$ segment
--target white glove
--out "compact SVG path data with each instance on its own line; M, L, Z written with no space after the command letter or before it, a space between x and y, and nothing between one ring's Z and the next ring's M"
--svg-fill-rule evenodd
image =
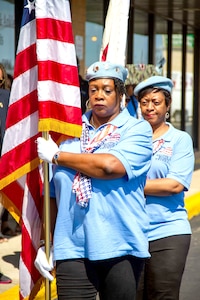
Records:
M34 262L35 267L36 267L42 276L50 280L51 281L53 281L54 277L51 275L49 271L50 271L54 268L53 253L53 247L51 247L50 252L49 263L46 256L44 245L42 248L41 246L38 250L36 258Z
M59 150L59 149L57 145L52 139L50 135L49 134L49 139L47 140L41 137L38 137L37 140L37 150L39 158L49 163L52 163L52 160L54 156Z

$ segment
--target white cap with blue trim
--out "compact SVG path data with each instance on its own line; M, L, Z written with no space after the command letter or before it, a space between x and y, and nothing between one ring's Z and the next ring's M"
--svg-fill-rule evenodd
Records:
M134 91L134 95L137 96L143 90L147 88L153 87L151 88L157 88L166 90L171 93L172 89L174 85L172 80L166 77L162 76L153 76L141 82L135 87Z
M86 79L89 81L94 79L103 78L117 78L124 82L125 82L126 79L128 74L128 70L126 68L119 64L107 62L108 61L103 61L105 62L96 62L94 63L87 69L86 74Z

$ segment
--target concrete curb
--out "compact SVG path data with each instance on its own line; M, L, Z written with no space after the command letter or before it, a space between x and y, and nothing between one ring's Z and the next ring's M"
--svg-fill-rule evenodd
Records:
M19 300L19 285L17 285L8 290L0 294L0 300L4 300L8 299L15 300Z
M193 195L189 196L185 199L185 204L188 214L188 216L189 220L193 218L193 217L198 215L200 212L200 192Z
M185 206L188 212L188 216L189 220L200 213L200 169L193 171L193 175L191 185L189 191L185 193Z

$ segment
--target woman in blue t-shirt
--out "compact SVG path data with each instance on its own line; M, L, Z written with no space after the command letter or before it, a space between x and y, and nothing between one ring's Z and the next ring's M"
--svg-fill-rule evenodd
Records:
M136 287L145 259L149 257L147 232L149 224L145 208L145 200L143 191L152 156L152 133L151 126L145 120L138 120L130 115L127 109L122 106L125 89L124 83L128 71L120 65L107 62L96 62L87 69L86 77L89 82L89 98L91 110L83 115L82 135L80 139L74 138L65 141L58 147L51 139L38 138L38 153L40 158L50 163L54 163L53 178L50 191L53 208L51 217L55 216L55 226L53 240L54 255L53 259L56 263L56 279L58 296L58 300L65 299L95 299L98 291L100 299L119 300L134 300L136 295ZM43 249L39 248L35 264L43 276L53 280L52 275L48 272L53 266L48 264L44 257Z
M166 118L168 117L171 103L171 91L174 83L169 79L162 76L153 76L137 85L134 92L138 98L143 118L149 122L153 130L153 155L151 167L147 175L147 181L144 190L146 198L146 208L150 219L149 238L149 247L151 258L146 262L143 274L138 291L137 300L169 300L178 300L181 281L189 248L191 236L191 228L187 216L187 212L184 206L184 192L189 189L194 167L194 160L193 145L191 137L185 132L174 128L170 123L166 122Z

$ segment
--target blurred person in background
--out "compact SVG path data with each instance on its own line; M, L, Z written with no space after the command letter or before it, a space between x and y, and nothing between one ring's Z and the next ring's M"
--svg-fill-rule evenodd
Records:
M127 78L125 82L127 96L126 101L126 105L129 112L133 117L139 118L143 117L141 115L140 107L139 107L137 98L134 94L134 89L138 83L139 84L142 81L152 76L159 75L159 71L158 70L154 65L148 64L149 65L141 64L127 64L126 67L128 70L128 74Z
M7 74L3 64L0 63L0 152L1 154L2 143L5 131L5 126L7 113L9 100L10 93L9 90L7 78ZM9 241L7 239L2 232L3 223L2 220L3 215L5 211L5 209L0 202L0 243ZM5 276L1 271L0 273L0 284L4 284L11 283L12 281L9 277Z
M77 64L79 76L80 91L81 97L81 106L82 114L84 114L86 112L87 108L87 100L89 99L88 88L88 81L83 78L80 74L80 63L78 57L77 58Z

